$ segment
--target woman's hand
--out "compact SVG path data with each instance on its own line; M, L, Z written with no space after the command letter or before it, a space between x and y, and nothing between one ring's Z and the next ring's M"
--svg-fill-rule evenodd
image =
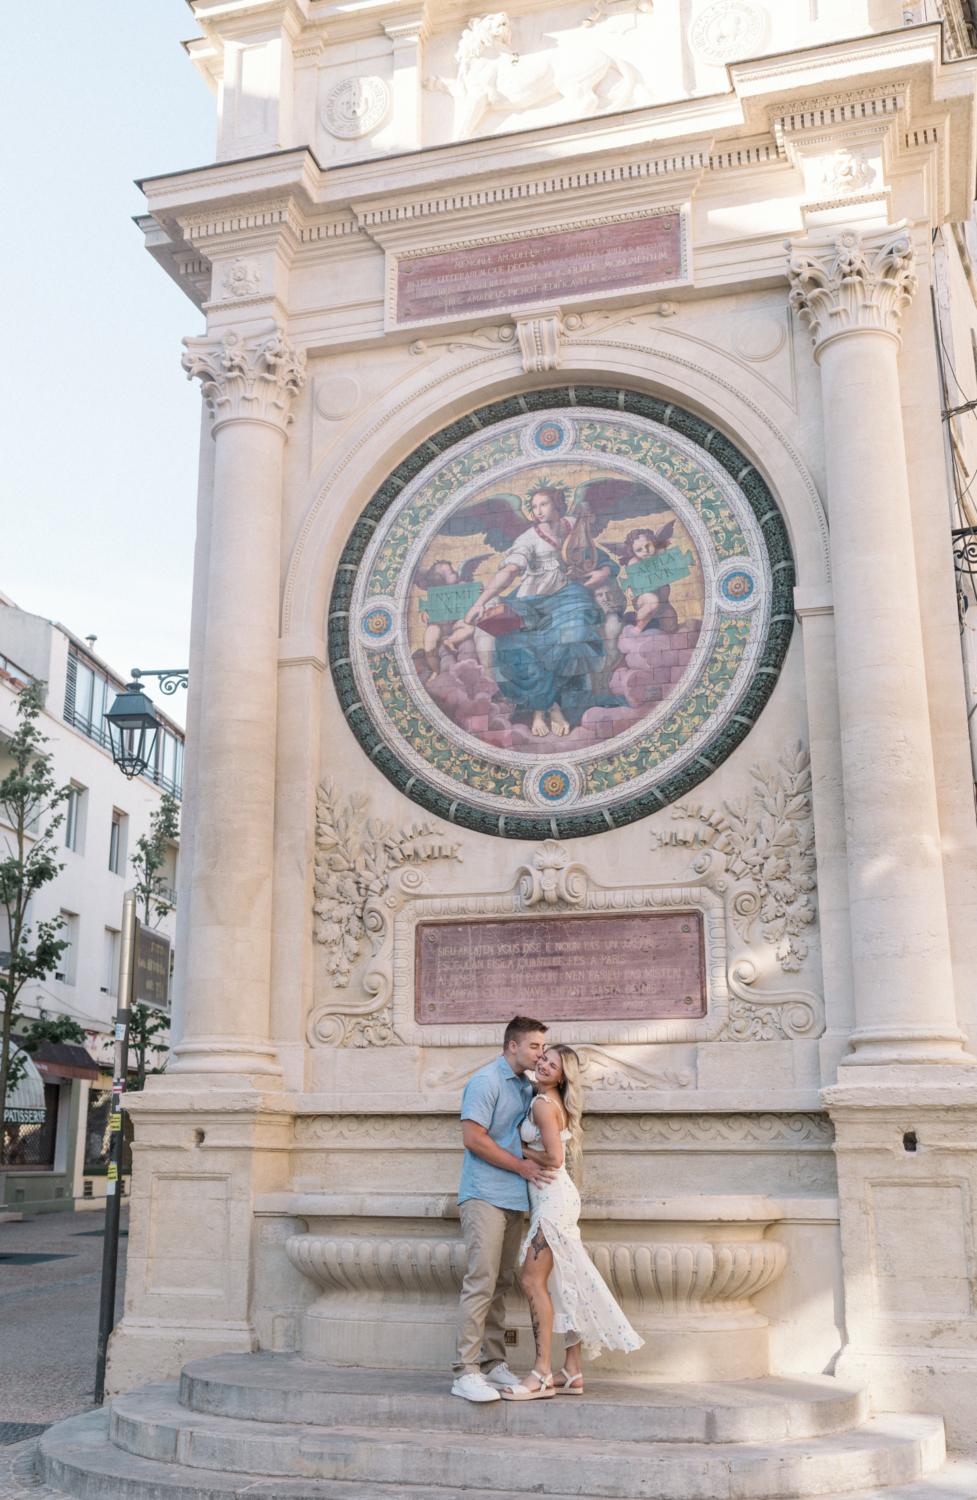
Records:
M469 624L475 624L482 616L485 612L487 600L483 597L476 600L475 604L469 609L465 615L465 622Z

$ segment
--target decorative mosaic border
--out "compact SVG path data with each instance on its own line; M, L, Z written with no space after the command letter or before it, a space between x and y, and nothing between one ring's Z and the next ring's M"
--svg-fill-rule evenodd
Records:
M689 793L724 761L752 729L777 681L792 635L794 566L785 523L773 495L757 470L726 436L700 418L669 402L625 389L577 385L527 393L485 405L435 433L403 460L376 492L354 526L338 566L329 609L327 633L331 672L343 712L360 745L389 781L413 801L447 821L480 833L523 840L580 837L612 830L648 816ZM536 412L578 407L600 408L616 414L643 417L672 430L700 448L732 477L751 507L766 548L772 575L771 612L767 637L753 669L753 677L735 712L699 748L697 754L658 786L641 789L633 797L596 810L559 811L548 817L490 812L431 783L417 768L404 764L379 734L360 695L351 660L350 611L357 572L380 521L408 484L435 459L460 442L499 423ZM737 613L736 599L729 599L731 617ZM740 621L730 617L727 623L732 628Z

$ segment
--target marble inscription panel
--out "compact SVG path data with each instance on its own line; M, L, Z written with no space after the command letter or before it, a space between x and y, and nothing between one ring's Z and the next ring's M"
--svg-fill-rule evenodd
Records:
M506 1022L516 1012L540 1013L546 1021L703 1017L706 1006L702 914L689 911L610 917L572 916L525 920L419 923L415 934L415 1018L419 1024Z
M682 279L682 216L674 214L416 257L401 257L397 267L397 322L415 322L555 299L655 285Z

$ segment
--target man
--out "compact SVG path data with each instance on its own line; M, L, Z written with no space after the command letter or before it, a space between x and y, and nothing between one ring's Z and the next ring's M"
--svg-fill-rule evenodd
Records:
M473 1075L465 1089L462 1104L462 1129L465 1154L458 1198L462 1228L468 1256L468 1269L460 1298L457 1355L452 1393L477 1403L500 1400L500 1389L517 1382L505 1362L505 1306L507 1293L512 1283L523 1233L524 1216L529 1206L527 1181L542 1185L552 1180L555 1174L522 1158L519 1131L532 1097L532 1086L526 1076L545 1047L546 1025L534 1019L517 1015L505 1028L503 1054Z

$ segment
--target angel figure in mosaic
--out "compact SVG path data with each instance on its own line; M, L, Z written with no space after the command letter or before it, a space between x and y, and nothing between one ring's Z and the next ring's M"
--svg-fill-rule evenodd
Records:
M458 646L475 634L475 626L465 622L465 611L473 598L480 594L482 587L474 578L476 570L492 554L484 553L467 559L456 569L449 559L437 559L426 569L418 569L412 582L426 597L418 603L424 628L423 651L431 676L428 681L433 681L440 672L440 649L442 645L453 655L457 655Z
M653 622L663 632L673 635L678 628L678 615L669 601L671 583L688 575L693 564L689 556L679 548L669 546L675 524L673 520L656 532L648 527L630 531L623 543L607 543L621 562L625 573L625 590L630 612L624 616L624 623L633 625L636 632L641 633Z
M499 690L513 707L512 721L530 723L533 736L567 736L589 708L626 706L623 697L594 689L605 668L604 613L594 593L620 572L618 560L594 541L611 520L641 517L667 508L666 502L647 485L626 479L604 478L579 483L570 498L564 485L540 483L525 498L505 492L485 497L462 508L447 520L441 531L456 536L482 535L488 547L504 555L497 573L467 610L464 621L494 637L492 669Z

